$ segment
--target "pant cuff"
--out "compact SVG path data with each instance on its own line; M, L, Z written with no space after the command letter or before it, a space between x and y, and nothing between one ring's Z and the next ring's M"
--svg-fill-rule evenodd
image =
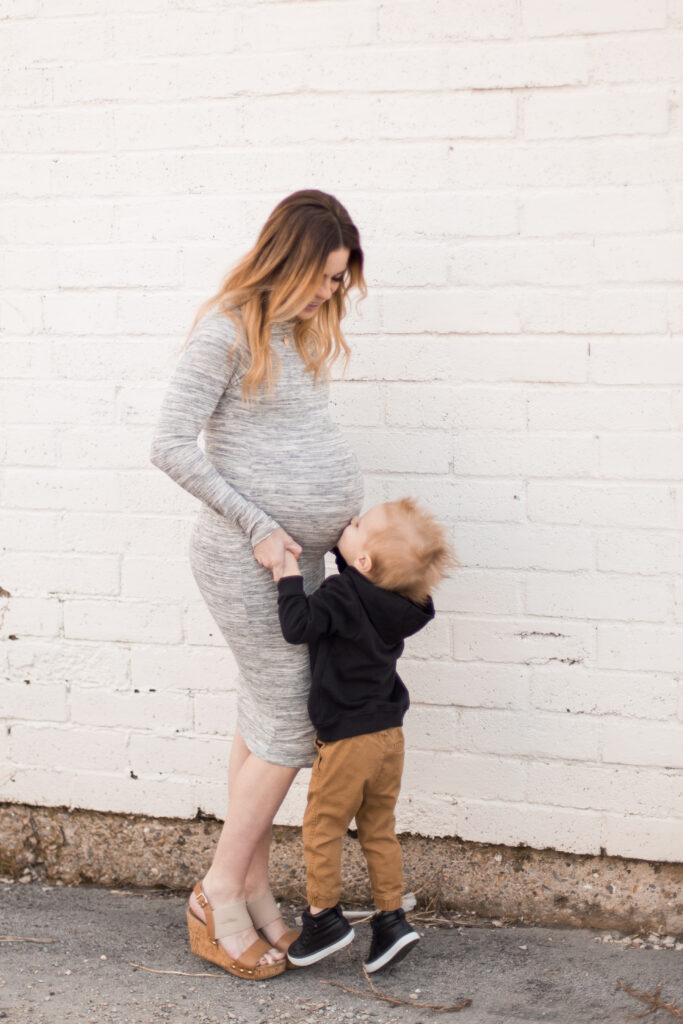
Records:
M394 898L390 897L374 898L374 902L377 909L381 911L393 911L401 908L402 904L402 894Z
M317 892L307 889L306 895L309 905L325 908L330 908L336 906L339 901L340 896L340 892L332 893L325 893Z

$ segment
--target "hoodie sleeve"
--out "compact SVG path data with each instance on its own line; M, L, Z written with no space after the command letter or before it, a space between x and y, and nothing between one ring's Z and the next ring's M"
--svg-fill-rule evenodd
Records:
M210 317L198 325L183 353L167 390L152 443L151 462L191 494L241 528L254 546L278 528L278 523L236 490L217 470L198 444L198 436L208 422L227 388L232 384L237 360L231 358L237 330L227 318Z
M285 639L292 644L312 643L323 636L337 633L347 636L352 636L358 631L359 613L357 600L352 590L341 576L333 576L324 581L323 585L312 595L306 597L301 576L282 577L278 584L278 610L281 628Z

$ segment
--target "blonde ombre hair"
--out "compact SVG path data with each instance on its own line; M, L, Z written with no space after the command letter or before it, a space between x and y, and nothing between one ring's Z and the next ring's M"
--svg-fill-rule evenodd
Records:
M381 505L386 512L386 528L375 530L367 543L373 565L367 577L378 587L399 593L417 603L424 603L438 584L455 564L455 555L447 539L445 530L430 513L421 508L413 498L406 497Z
M349 349L339 326L347 310L346 296L354 286L365 296L366 288L363 276L363 254L358 231L344 206L333 196L317 190L302 190L289 195L275 207L263 227L253 248L226 276L218 292L200 307L192 329L209 312L217 309L234 321L240 330L239 343L243 338L248 346L250 362L242 384L243 398L252 399L262 385L271 391L279 368L280 358L271 346L271 324L293 320L311 298L321 278L330 253L343 248L349 249L348 265L339 287L309 321L296 320L291 331L298 351L307 369L317 380L341 354L348 359Z

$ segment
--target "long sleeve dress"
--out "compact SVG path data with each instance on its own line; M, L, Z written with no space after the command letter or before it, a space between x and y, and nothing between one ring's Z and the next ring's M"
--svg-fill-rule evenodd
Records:
M357 460L328 412L328 384L307 373L286 325L272 325L271 345L281 365L271 394L262 389L249 403L241 397L241 383L248 364L244 344L238 342L236 324L219 312L205 317L194 330L167 389L152 446L152 462L202 502L190 540L191 567L200 592L235 657L239 669L237 726L249 750L265 761L298 768L314 761L314 733L306 708L310 682L308 649L287 644L281 633L277 607L277 589L270 571L258 565L252 548L280 525L304 548L300 562L306 593L318 589L324 577L324 553L333 547L350 518L359 512L362 501L362 480ZM203 430L204 450L197 443Z

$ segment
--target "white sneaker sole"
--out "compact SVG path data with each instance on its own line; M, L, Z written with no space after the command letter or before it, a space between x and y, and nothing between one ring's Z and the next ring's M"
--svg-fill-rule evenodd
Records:
M352 927L349 932L334 943L306 956L292 956L288 951L287 956L288 960L296 967L302 967L309 966L340 950L350 944L355 937L355 932Z
M373 973L381 969L389 964L396 959L401 959L409 952L410 948L419 941L420 937L417 933L413 931L401 937L387 950L383 954L372 961L365 963L365 970L369 973ZM398 957L401 952L402 956Z

